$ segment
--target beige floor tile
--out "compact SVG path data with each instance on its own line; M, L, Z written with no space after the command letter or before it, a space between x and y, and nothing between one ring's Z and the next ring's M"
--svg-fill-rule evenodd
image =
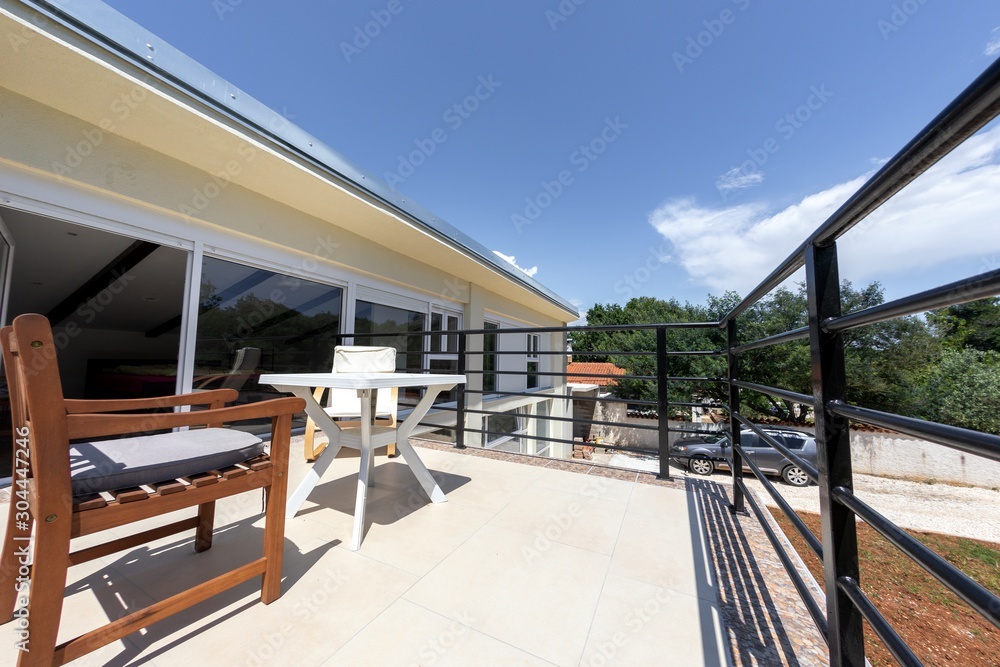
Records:
M424 499L424 505L411 511L408 505L403 509L395 500L389 499L369 506L366 516L369 527L361 547L361 552L366 556L419 576L426 574L492 518L493 514L471 506L450 502L434 504ZM345 538L343 548L349 548L349 539ZM399 517L397 512L407 512Z
M687 521L679 515L655 517L628 513L625 517L612 560L611 572L656 586L714 602L718 598L710 565L699 532L692 535L691 530L698 531L695 519Z
M332 667L342 665L382 667L388 665L431 665L443 667L541 666L551 664L505 643L481 633L464 623L433 612L405 600L398 600L354 637L323 665Z
M674 489L645 484L635 484L628 506L629 514L651 517L667 518L672 521L676 518L685 517L691 512L694 505L694 501L690 493L680 489Z
M492 519L490 524L536 537L608 555L612 554L620 531L626 508L625 503L602 500L590 495L568 492L533 486L525 491Z
M627 503L631 495L634 484L629 482L572 472L550 469L543 469L543 473L535 482L535 486L584 495L590 498L595 498L608 501Z
M610 665L653 665L660 664L715 667L729 665L729 655L724 642L720 615L716 604L680 593L611 574L605 583L581 663L585 666Z
M196 607L185 618L190 624L169 619L152 627L155 632L143 647L145 652L166 664L203 664L209 655L213 665L318 665L328 658L391 604L417 580L414 576L360 555L316 541L297 558L286 558L282 597L269 605L260 604L256 591L238 587L232 594L223 593Z
M575 665L581 656L595 605L610 561L607 556L549 541L541 541L524 533L489 525L479 531L405 594L404 598L454 620L461 620L477 630L538 657L560 665Z

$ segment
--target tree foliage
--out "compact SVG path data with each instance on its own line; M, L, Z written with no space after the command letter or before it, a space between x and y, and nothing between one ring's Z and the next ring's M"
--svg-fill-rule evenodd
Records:
M849 402L867 407L1000 434L1000 299L994 298L954 306L931 313L927 317L909 316L846 331L844 340ZM645 297L634 298L624 305L596 304L588 313L588 325L617 325L720 321L739 301L739 295L729 292L720 297L709 296L704 306ZM745 352L740 359L740 379L812 396L811 364L808 340L802 339ZM639 330L580 332L573 335L574 356L577 360L611 361L632 375L655 376L655 356L628 356L612 352L655 352L655 330ZM808 321L808 299L804 284L794 289L779 288L740 315L736 326L741 344L804 327ZM810 417L809 406L755 392L742 392L742 412L802 423ZM724 350L727 342L724 329L670 329L667 333L668 350ZM670 356L666 373L675 377L725 377L725 356ZM729 395L723 383L670 382L670 403L708 400L726 404ZM841 284L842 312L849 313L883 303L884 289L876 281L859 290L846 280ZM656 382L648 380L621 380L617 394L628 399L656 400Z

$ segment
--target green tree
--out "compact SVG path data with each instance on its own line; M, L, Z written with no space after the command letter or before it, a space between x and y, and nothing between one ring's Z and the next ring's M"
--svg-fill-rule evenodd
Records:
M845 332L845 358L850 402L881 410L906 413L918 402L915 391L931 364L940 357L940 345L924 321L916 317L906 317ZM643 297L630 300L625 306L597 304L588 314L588 324L629 324L720 321L740 300L738 295L729 291L720 297L709 296L705 306ZM741 356L740 377L746 381L812 395L809 342L804 339L749 351ZM795 289L779 288L740 315L737 325L740 344L750 342L806 326L808 319L808 300L804 284ZM613 362L633 375L655 376L655 360L652 356L586 355L585 351L655 351L655 330L628 330L611 332L581 332L573 337L575 359ZM810 406L756 392L743 392L742 411L749 415L768 416L803 424L810 415ZM668 350L681 351L726 349L726 332L718 328L688 330L668 329ZM727 375L724 356L672 356L668 358L668 375L688 377L721 377ZM670 383L670 402L711 400L727 403L729 392L723 383ZM859 290L846 280L841 284L842 312L849 313L883 303L883 288L876 281ZM640 380L622 380L617 393L623 398L656 400L656 383Z
M944 350L939 361L930 368L919 390L918 416L934 421L1000 435L1000 353L967 348L958 349L950 348Z
M944 344L952 349L971 348L983 351L1000 352L1000 296L956 305L934 311L928 315L928 320Z

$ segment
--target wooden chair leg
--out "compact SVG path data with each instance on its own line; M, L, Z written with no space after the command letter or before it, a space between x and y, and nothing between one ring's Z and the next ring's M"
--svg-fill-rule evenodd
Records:
M29 637L28 652L19 651L18 667L51 666L53 663L64 597L69 562L70 532L70 514L50 524L42 522L38 524L33 546L34 564L32 570L27 616ZM19 621L15 620L15 630Z
M387 446L387 456L392 459L398 455L395 442Z
M316 424L310 417L307 421L304 436L304 455L307 462L312 462L316 460L315 443Z
M9 505L8 518L2 550L0 557L0 623L5 623L10 619L16 603L19 583L17 579L20 574L21 561L19 550L23 552L28 546L33 526L33 518L30 512L18 512L17 507L18 498L16 494L16 487L13 487Z
M198 525L196 530L195 547L195 552L202 552L211 548L213 539L215 508L215 502L213 501L199 505L198 516Z
M284 548L284 531L288 481L287 477L291 416L285 415L274 420L273 439L271 444L270 455L273 468L271 484L266 490L265 526L263 555L266 560L266 568L262 578L261 599L264 604L269 604L279 598L281 593L282 560Z

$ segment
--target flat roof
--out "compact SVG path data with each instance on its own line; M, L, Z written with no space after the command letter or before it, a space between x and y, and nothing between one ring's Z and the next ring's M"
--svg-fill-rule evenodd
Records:
M93 44L118 56L186 96L226 117L257 137L294 154L344 185L362 192L456 250L491 269L576 317L580 314L574 305L509 263L496 256L493 251L438 216L396 191L378 177L359 168L333 149L284 117L111 7L96 0L78 0L68 3L63 0L20 0L24 4L50 17Z

